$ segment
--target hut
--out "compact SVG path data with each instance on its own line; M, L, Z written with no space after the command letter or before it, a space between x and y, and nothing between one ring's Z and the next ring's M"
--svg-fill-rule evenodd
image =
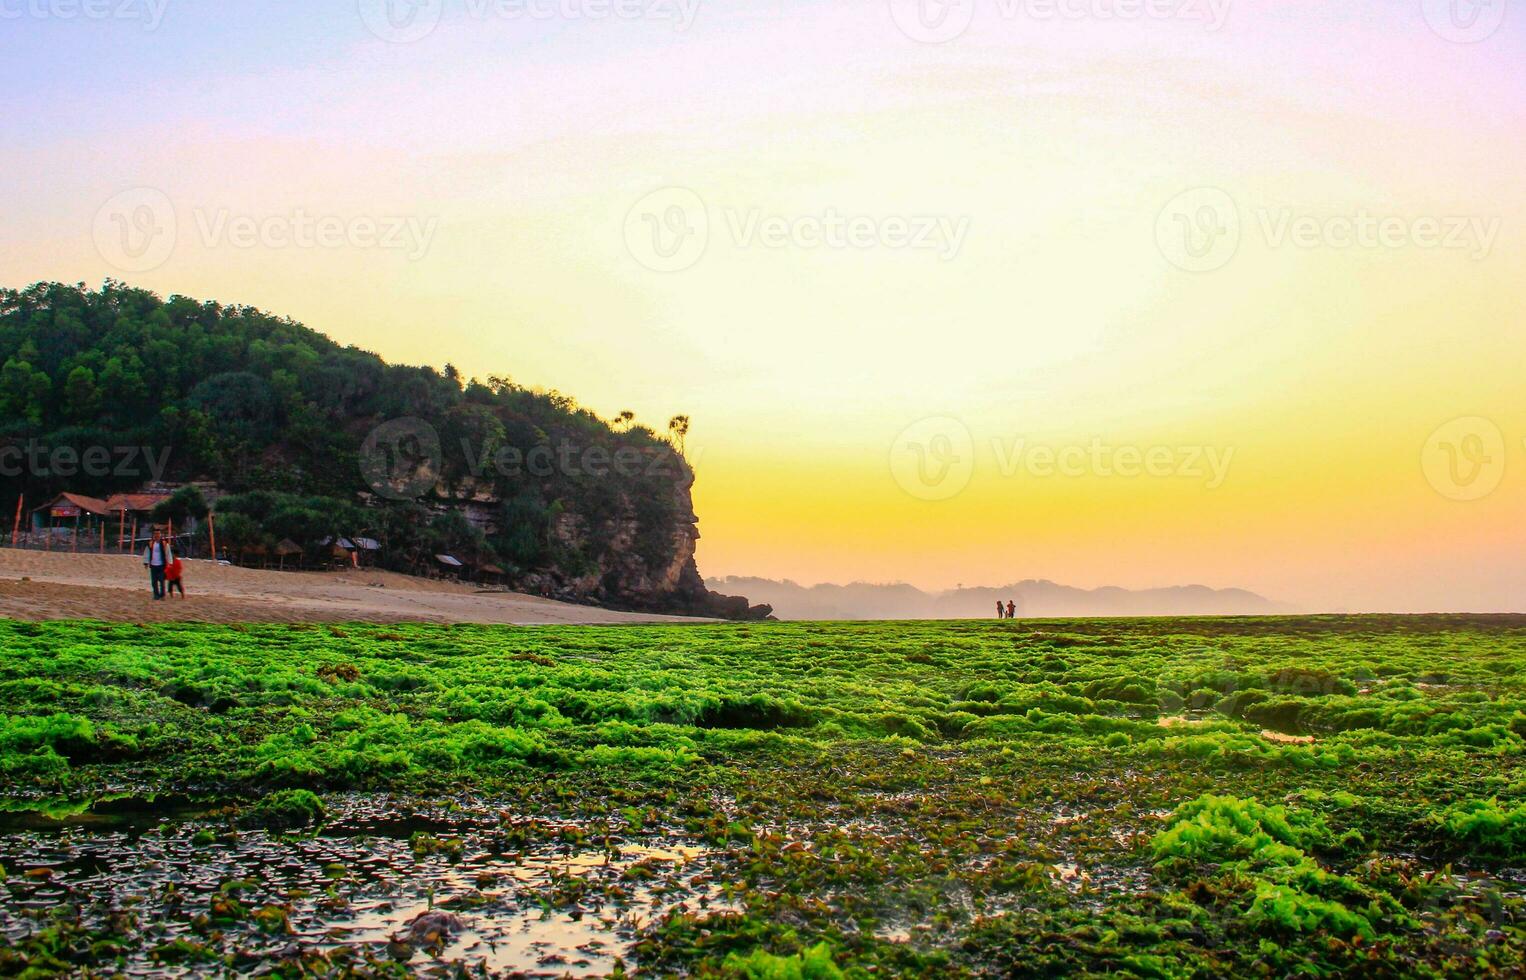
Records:
M358 567L369 567L375 565L381 548L380 544L376 539L365 537L354 537L353 542L355 549L354 556Z
M300 557L303 553L302 547L291 539L287 538L281 540L273 549L278 558L278 567L284 571L284 562L288 556L296 555Z
M327 536L317 543L325 550L325 564L331 567L345 568L358 566L355 543L344 537Z
M118 523L120 539L125 540L136 529L135 540L127 542L135 551L138 545L146 545L155 524L153 517L154 509L169 498L170 494L166 491L115 494L105 500L105 504Z
M106 501L80 494L65 492L31 511L33 529L39 531L60 528L75 529L83 523L96 523L109 519L112 513Z
M492 563L479 560L472 565L474 576L479 583L497 585L501 584L505 573L502 568Z
M31 536L34 540L40 539L46 549L63 548L78 550L82 543L87 547L104 551L108 535L107 526L115 523L105 500L65 491L39 507L33 508L30 514ZM114 544L118 532L113 531L111 535Z
M151 523L153 510L160 504L169 499L170 493L161 491L140 493L123 493L115 494L105 500L105 504L113 513L120 514L124 512L129 520L136 519L141 524Z
M464 565L459 559L447 554L435 554L434 558L437 566L437 574L443 576L460 577L464 570Z

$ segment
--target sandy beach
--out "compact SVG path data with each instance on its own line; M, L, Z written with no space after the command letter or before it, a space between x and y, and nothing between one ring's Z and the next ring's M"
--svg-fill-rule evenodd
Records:
M0 549L0 617L25 620L78 619L135 622L190 621L213 622L281 622L326 621L478 623L519 625L700 622L694 618L628 613L566 603L510 592L484 592L468 584L420 579L386 571L279 572L218 565L205 561L186 561L186 599L151 600L147 572L135 556L70 554Z

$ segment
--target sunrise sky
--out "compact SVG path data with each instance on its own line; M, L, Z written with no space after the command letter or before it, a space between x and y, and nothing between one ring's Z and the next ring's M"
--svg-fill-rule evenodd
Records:
M703 571L823 581L903 581L934 588L1046 577L1078 586L1237 585L1313 609L1526 610L1526 4L1386 0L1363 4L1062 0L758 0L453 0L308 2L0 0L2 283L121 279L156 291L258 305L385 356L560 389L607 416L627 408L660 430L676 412L691 415ZM303 237L307 220L326 220L334 241Z

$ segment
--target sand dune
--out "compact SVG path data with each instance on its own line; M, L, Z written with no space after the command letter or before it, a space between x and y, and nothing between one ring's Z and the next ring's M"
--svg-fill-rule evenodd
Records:
M89 618L113 621L295 622L300 621L438 622L521 624L584 624L699 621L690 618L627 613L504 592L483 592L467 584L419 579L383 571L276 572L215 565L205 561L186 561L186 600L153 601L142 562L134 556L69 554L0 549L0 617L29 620Z

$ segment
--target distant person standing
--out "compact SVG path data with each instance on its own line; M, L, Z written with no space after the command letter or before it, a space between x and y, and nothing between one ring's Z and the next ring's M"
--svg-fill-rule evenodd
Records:
M1015 613L1016 609L1014 601L1009 600L1006 605L1006 619L1015 619Z
M1005 619L1004 607L1003 603L998 599L996 603L997 619Z
M165 595L166 570L174 557L169 543L156 528L152 533L151 540L143 555L143 563L149 570L152 593L155 600L163 599Z

